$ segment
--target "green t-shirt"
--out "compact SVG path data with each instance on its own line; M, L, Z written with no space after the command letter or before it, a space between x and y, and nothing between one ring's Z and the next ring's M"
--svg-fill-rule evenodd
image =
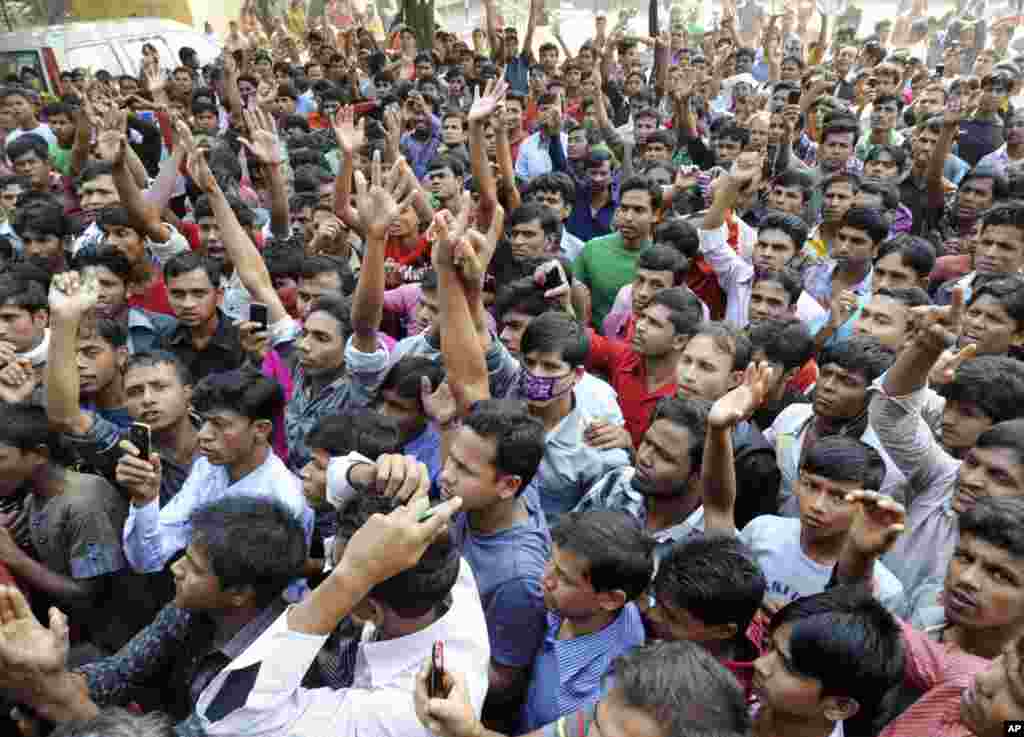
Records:
M52 142L49 146L49 155L51 163L54 169L64 176L71 176L70 168L71 162L71 148L61 148L58 144Z
M617 231L608 235L595 238L588 241L573 263L573 270L575 277L587 285L591 293L594 328L600 331L605 318L611 310L621 287L632 282L635 274L636 263L642 250L651 244L647 240L639 249L626 249L622 236Z

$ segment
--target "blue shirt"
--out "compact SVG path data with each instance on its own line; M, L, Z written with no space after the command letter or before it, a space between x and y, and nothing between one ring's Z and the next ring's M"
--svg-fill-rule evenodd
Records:
M528 75L529 67L529 56L525 53L521 53L512 61L507 63L505 73L505 79L511 91L529 95Z
M431 127L429 135L426 139L419 139L411 132L403 135L400 143L401 151L413 169L418 179L423 180L426 176L429 164L437 154L437 150L441 142L441 125L440 120L436 115L431 115Z
M616 194L614 190L607 204L594 213L591 206L591 189L589 185L577 187L576 201L564 228L585 243L597 237L607 235L612 232L612 223L617 202Z
M435 425L430 424L420 435L406 443L402 450L403 454L412 456L426 465L432 482L436 479L441 470L441 436Z
M546 635L535 660L526 700L522 712L521 732L530 732L554 721L560 717L596 701L602 696L602 681L616 657L644 644L645 636L639 611L633 602L625 605L616 619L602 630L567 640L556 639L563 620L556 614L548 611Z
M550 554L550 533L536 499L528 500L524 497L535 495L530 489L523 494L529 518L521 523L492 534L480 534L470 530L467 513L458 514L452 526L454 539L472 570L477 583L488 629L492 659L499 664L511 667L527 667L533 662L544 636L547 624L547 613L544 601L542 581L546 564Z

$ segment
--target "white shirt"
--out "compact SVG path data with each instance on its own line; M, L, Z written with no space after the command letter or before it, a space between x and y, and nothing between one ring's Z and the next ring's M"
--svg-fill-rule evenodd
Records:
M737 328L744 328L749 320L749 307L754 275L754 266L743 258L727 243L728 231L725 222L715 230L698 229L700 252L716 274L719 284L726 296L725 319Z
M267 457L263 463L237 482L230 482L226 466L211 464L206 457L197 458L180 491L161 510L158 499L140 507L131 504L123 532L124 551L129 563L136 572L149 573L162 570L169 559L189 544L192 533L190 517L197 508L230 495L236 496L243 495L274 499L283 503L302 521L308 545L312 535L313 513L303 496L300 479L292 474L274 452L268 449Z
M515 164L515 174L526 181L542 174L549 173L554 169L549 150L550 140L546 133L539 131L525 138L521 144ZM560 133L560 139L566 160L568 160L568 137L566 133Z
M213 679L196 703L196 714L209 737L239 736L250 737L433 737L416 717L413 698L416 675L430 654L434 641L444 642L445 669L461 672L466 678L474 713L479 718L488 686L490 648L485 618L472 572L466 560L461 560L458 578L451 592L452 603L447 613L426 628L406 636L384 641L371 642L372 628L366 627L357 656L353 686L343 689L303 689L299 685L328 636L302 634L289 630L286 612L241 655ZM230 672L252 666L261 663L256 681L244 705L213 724L204 715Z

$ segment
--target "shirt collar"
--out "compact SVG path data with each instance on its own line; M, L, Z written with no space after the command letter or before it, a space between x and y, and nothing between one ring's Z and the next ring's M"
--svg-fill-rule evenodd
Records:
M222 654L232 660L237 658L287 609L287 604L282 597L278 597L260 612L225 643L217 648Z
M230 318L218 308L218 326L207 347L202 350L206 351L213 346L233 352L239 349L238 341L232 340ZM187 341L191 344L191 332L189 326L179 323L175 330L168 338L169 343L173 345L180 345Z

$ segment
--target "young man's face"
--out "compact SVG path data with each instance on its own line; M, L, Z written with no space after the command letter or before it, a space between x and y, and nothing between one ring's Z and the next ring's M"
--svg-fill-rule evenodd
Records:
M184 325L193 328L208 324L216 315L223 291L211 283L209 275L204 269L197 269L167 279L168 299L176 318Z
M140 234L135 230L126 226L110 225L103 228L105 242L124 256L133 265L141 263L146 257L145 242Z
M939 132L931 130L927 128L923 128L916 133L911 139L911 155L915 166L919 169L925 168L930 160L936 144L939 138Z
M977 355L1007 355L1011 347L1021 344L1024 340L1024 331L1018 321L1013 318L1003 304L991 294L982 294L971 301L965 312L959 342L961 346L975 343Z
M912 314L906 305L886 295L874 294L869 303L863 306L853 328L855 334L868 335L875 337L884 345L898 351L904 347L913 335L913 323Z
M713 337L705 335L696 335L688 341L677 364L677 382L680 395L706 399L714 401L723 396L737 384L737 372L733 371L734 357L716 345Z
M466 142L467 137L462 118L458 117L449 117L444 119L442 126L442 134L443 142L450 147L457 146Z
M43 309L33 312L21 307L9 304L0 306L0 341L10 344L17 353L24 353L36 347L42 341L48 321L47 311Z
M412 334L419 334L431 328L437 320L439 316L439 296L437 290L421 290L421 294L415 310L413 322L411 326Z
M876 131L883 132L888 132L895 126L899 113L899 107L897 103L893 101L889 101L874 106L870 118L871 128Z
M325 295L339 296L343 293L341 279L338 273L334 271L326 271L308 277L304 276L299 279L295 302L297 311L301 318L305 318L316 300Z
M532 318L529 314L511 308L502 315L499 338L506 349L514 356L519 357L522 337Z
M866 162L864 166L864 176L867 177L880 179L884 181L893 181L900 175L900 168L898 164L887 151L879 151L874 159Z
M831 247L831 257L836 261L838 269L855 268L863 268L870 263L877 252L878 246L865 231L844 224L840 229Z
M574 387L580 374L556 351L544 351L534 350L524 355L522 359L523 366L531 377L552 381L551 392L552 396L548 399L532 399L526 398L528 405L535 409L539 409L549 406L558 401Z
M326 498L327 472L330 455L326 450L313 448L311 452L309 462L301 469L302 488L303 494L306 500L313 509L322 509L328 506Z
M813 541L833 540L845 536L853 520L855 512L853 505L846 501L846 495L860 488L860 482L835 480L801 469L795 488L799 505L801 528L801 537Z
M784 624L777 628L767 639L764 653L754 663L753 689L762 705L778 713L786 714L801 720L823 720L822 683L816 679L796 673L790 665L792 656L789 644L792 631L792 624Z
M992 418L975 402L958 399L947 399L943 409L940 437L943 447L952 453L958 456L974 446L979 436L994 424Z
M537 258L544 256L548 249L548 240L539 218L531 221L521 222L510 228L509 238L512 254L518 260Z
M542 581L544 602L547 609L567 618L574 619L583 619L595 614L600 610L603 597L594 590L589 578L589 562L581 556L552 543L551 554Z
M790 304L790 298L783 285L775 281L762 279L755 282L751 289L749 305L749 321L755 322L767 319L791 319L794 315L796 305Z
M6 105L15 122L19 127L24 128L30 127L36 121L34 108L28 99L20 95L9 95L5 100Z
M568 135L568 157L572 160L579 160L585 158L588 154L589 150L589 146L585 129L580 128L573 131Z
M226 409L214 409L204 414L203 423L198 434L198 444L200 453L213 465L232 466L243 464L250 460L259 447L257 437L262 433L266 433L267 421L253 421L235 411Z
M654 208L650 192L637 189L627 191L621 194L619 206L615 212L614 226L626 242L635 242L650 239L657 215Z
M654 294L660 290L672 287L674 283L673 272L666 270L657 270L645 268L637 268L632 284L632 311L634 315L639 315L647 308Z
M732 165L741 152L743 145L741 141L728 138L719 138L715 144L714 148L719 162L722 167L727 168Z
M64 262L63 240L57 236L33 231L28 231L21 234L23 245L23 252L25 259L53 268L60 267Z
M802 217L804 213L805 205L803 191L798 187L788 187L776 184L772 187L768 197L768 207L775 210Z
M550 191L535 191L532 196L532 201L548 208L560 221L564 222L569 216L571 209L569 205L565 202L561 191L552 190Z
M670 320L670 311L668 307L658 304L651 304L640 314L636 316L636 328L631 344L636 352L647 357L661 357L680 349L682 337L677 335L674 327Z
M127 352L126 348L117 349L94 331L84 329L79 335L77 355L77 364L80 380L80 392L82 396L91 397L103 392L120 373Z
M983 228L975 248L974 267L979 274L986 275L1009 274L1016 273L1024 264L1024 230L1011 225L990 225Z
M867 397L867 383L865 378L860 372L845 369L834 363L831 363L821 367L813 403L814 413L819 416L837 420L848 420L860 416L866 407Z
M855 141L853 133L831 133L826 137L819 154L821 168L827 171L837 171L843 167L853 154Z
M214 134L218 131L219 123L217 113L210 111L202 111L195 116L195 121L197 129L202 133L210 135Z
M980 213L992 207L994 203L994 180L990 178L972 177L962 182L958 190L957 203L957 214L960 219L969 221L977 218Z
M758 240L753 249L752 258L755 269L760 272L771 270L781 270L796 254L796 247L792 238L781 230L769 228L758 231Z
M190 90L192 87L192 78L190 74L182 69L173 74L173 80L179 90L184 91Z
M173 428L188 414L191 395L191 386L183 385L175 367L169 363L157 363L159 364L132 366L125 371L123 380L125 399L125 408L134 419L149 425L152 431L159 432Z
M558 50L549 48L541 52L540 57L540 62L545 68L548 74L552 74L556 71L559 53L558 55Z
M211 216L198 217L197 223L199 228L200 249L206 256L220 261L224 261L228 254L221 238L220 227L215 217Z
M50 115L47 122L61 146L68 147L73 143L75 131L75 125L70 116L64 113L58 113Z
M634 97L642 92L644 87L644 83L643 78L639 75L630 75L626 81L625 88L625 93L627 97Z
M428 178L430 190L437 198L443 202L458 196L462 190L462 182L460 178L456 177L451 168L443 167L442 168L432 169L428 172Z
M671 151L665 143L661 141L651 141L646 144L644 151L644 160L651 162L668 162L671 158Z
M86 267L83 271L83 276L90 278L96 283L98 290L98 298L95 312L101 317L112 319L119 317L127 301L127 287L123 278L111 271L108 267L100 265Z
M666 419L658 419L653 422L644 435L637 453L636 472L632 483L634 488L645 496L658 497L677 497L686 493L697 471L691 467L688 449L692 446L693 439L688 428L676 424Z
M902 255L898 252L892 252L881 258L874 264L872 279L873 287L876 291L884 288L889 289L900 289L914 287L923 287L927 277L921 279L913 268L905 263Z
M24 153L13 161L14 172L19 176L26 177L30 180L31 187L36 190L45 190L49 184L50 165L48 161L39 157L36 152L31 150Z
M645 116L634 119L634 132L637 144L640 145L646 143L648 137L658 130L658 122L656 118Z
M308 376L329 376L339 371L343 366L345 337L343 328L334 317L325 312L313 310L305 319L301 336L297 344L299 360L299 364Z
M21 184L10 184L0 190L0 214L6 219L10 219L13 217L18 197L23 193L24 189Z
M415 210L409 205L397 215L388 229L388 236L396 238L404 238L416 235L418 230L418 217Z
M824 193L822 217L826 223L838 223L849 209L854 205L855 197L852 185L846 181L837 181L832 183Z
M944 585L943 604L946 620L951 625L958 626L968 631L1001 630L1008 632L1019 630L1024 621L1024 561L1006 550L969 533L964 533L960 537L948 564Z
M519 478L501 475L496 466L496 446L494 440L481 436L469 427L463 427L457 431L449 453L438 480L442 499L460 497L463 501L462 510L469 512L487 509L501 499L510 498L517 492Z
M104 174L95 177L81 184L79 191L81 206L90 220L94 219L98 211L106 207L114 206L120 203L120 197L114 184L112 175Z

